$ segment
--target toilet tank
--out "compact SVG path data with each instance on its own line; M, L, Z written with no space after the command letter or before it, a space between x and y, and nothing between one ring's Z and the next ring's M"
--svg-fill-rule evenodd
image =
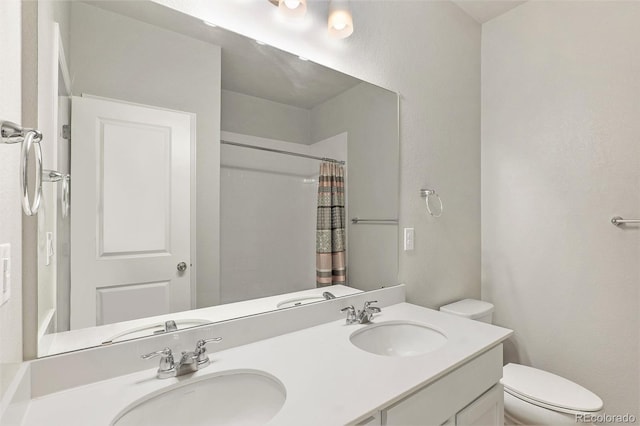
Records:
M479 321L487 323L492 323L494 305L488 302L472 299L465 299L440 307L440 311L451 314Z

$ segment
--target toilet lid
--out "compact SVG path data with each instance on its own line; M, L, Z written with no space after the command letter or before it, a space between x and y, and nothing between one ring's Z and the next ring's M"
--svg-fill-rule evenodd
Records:
M564 378L545 371L522 365L510 363L503 367L503 377L501 381L506 390L515 396L521 395L531 402L558 408L559 409L586 412L597 412L603 408L603 402L596 394L573 382Z
M476 319L493 312L494 305L484 301L472 299L466 299L440 307L440 311L472 319Z

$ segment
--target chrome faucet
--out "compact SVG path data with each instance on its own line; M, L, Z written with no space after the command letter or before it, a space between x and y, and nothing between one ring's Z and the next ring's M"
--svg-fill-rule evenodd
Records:
M358 320L360 324L370 323L372 318L374 314L382 312L380 307L370 305L374 303L377 303L377 301L366 301L362 310L358 312Z
M327 300L335 299L337 297L331 293L332 292L326 291L322 293L322 296Z
M356 311L353 305L350 305L340 310L342 311L340 312L347 312L346 324L349 325L353 324L358 322L357 317Z
M173 320L169 320L165 322L165 329L161 330L154 331L154 334L163 334L171 331L175 331L179 329L178 328L175 321Z
M217 337L215 338L199 340L194 351L186 352L182 352L180 360L176 363L171 349L167 348L140 356L143 360L151 359L160 356L160 361L156 376L160 379L180 376L191 373L206 367L210 364L210 360L206 353L206 344L209 342L219 342L223 338Z
M376 306L370 306L374 303L377 303L377 301L366 301L362 310L355 311L357 310L351 305L341 309L341 312L347 312L346 324L350 325L353 324L366 324L370 323L375 313L380 313L382 309Z

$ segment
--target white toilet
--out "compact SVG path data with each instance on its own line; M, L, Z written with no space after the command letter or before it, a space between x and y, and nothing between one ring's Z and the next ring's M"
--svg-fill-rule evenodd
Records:
M597 395L581 386L564 378L548 372L519 364L510 363L503 367L504 402L505 424L510 425L538 425L591 424L588 419L601 413L603 406L603 402ZM492 324L493 310L493 305L487 302L471 299L467 299L443 306L439 310L447 313ZM580 421L580 415L584 420Z

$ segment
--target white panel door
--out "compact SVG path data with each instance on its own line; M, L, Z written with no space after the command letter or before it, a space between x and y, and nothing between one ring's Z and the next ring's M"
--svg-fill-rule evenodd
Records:
M72 183L71 248L71 328L76 329L190 309L190 188L193 115L96 98L74 97L72 101L72 130L71 167ZM185 261L187 269L181 272L176 266Z

